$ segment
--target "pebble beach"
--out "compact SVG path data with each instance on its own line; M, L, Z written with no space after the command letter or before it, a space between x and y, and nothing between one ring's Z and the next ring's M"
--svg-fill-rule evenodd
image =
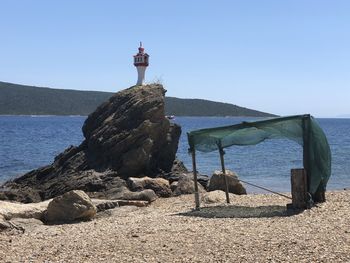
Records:
M91 221L71 224L53 225L28 224L24 232L15 229L0 232L0 262L235 262L350 262L350 190L326 192L327 202L299 213L288 213L285 207L289 200L279 196L268 194L232 196L229 206L223 202L209 204L203 203L200 211L193 211L194 197L190 195L159 199L146 207L124 206L101 212Z

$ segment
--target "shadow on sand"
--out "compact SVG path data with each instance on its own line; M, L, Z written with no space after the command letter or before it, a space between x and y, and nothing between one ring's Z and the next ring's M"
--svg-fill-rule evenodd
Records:
M280 206L276 205L266 206L250 207L246 206L224 205L215 206L203 207L198 210L194 210L182 213L177 214L177 215L197 217L210 218L260 218L281 217L293 216L300 213L304 210L287 210L286 206Z

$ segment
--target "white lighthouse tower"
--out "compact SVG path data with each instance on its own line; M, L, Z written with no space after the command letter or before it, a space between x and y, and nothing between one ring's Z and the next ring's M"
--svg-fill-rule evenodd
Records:
M134 56L134 66L136 66L138 74L138 79L136 85L142 85L144 84L145 74L146 67L149 65L149 55L146 53L144 53L144 49L142 46L142 42L140 42L140 47L138 48L139 52L135 55Z

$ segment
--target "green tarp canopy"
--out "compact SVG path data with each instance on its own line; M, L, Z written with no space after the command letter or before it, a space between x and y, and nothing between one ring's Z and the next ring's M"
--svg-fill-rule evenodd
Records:
M239 146L250 145L254 145L269 139L279 139L286 138L294 141L303 147L303 165L307 172L308 186L308 191L313 197L317 192L325 191L327 183L331 173L331 154L329 145L326 137L323 131L313 117L309 115L298 115L296 116L282 117L253 122L243 122L240 124L228 126L205 129L197 130L188 133L188 142L190 147L190 151L194 151L209 152L229 147L235 145Z

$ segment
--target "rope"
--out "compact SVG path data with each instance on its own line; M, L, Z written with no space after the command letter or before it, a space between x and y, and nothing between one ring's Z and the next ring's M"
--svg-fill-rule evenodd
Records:
M250 185L254 187L259 188L272 193L279 195L288 199L291 199L292 201L292 198L288 196L274 191L260 186L250 183L240 179L237 179L240 181L246 184Z

